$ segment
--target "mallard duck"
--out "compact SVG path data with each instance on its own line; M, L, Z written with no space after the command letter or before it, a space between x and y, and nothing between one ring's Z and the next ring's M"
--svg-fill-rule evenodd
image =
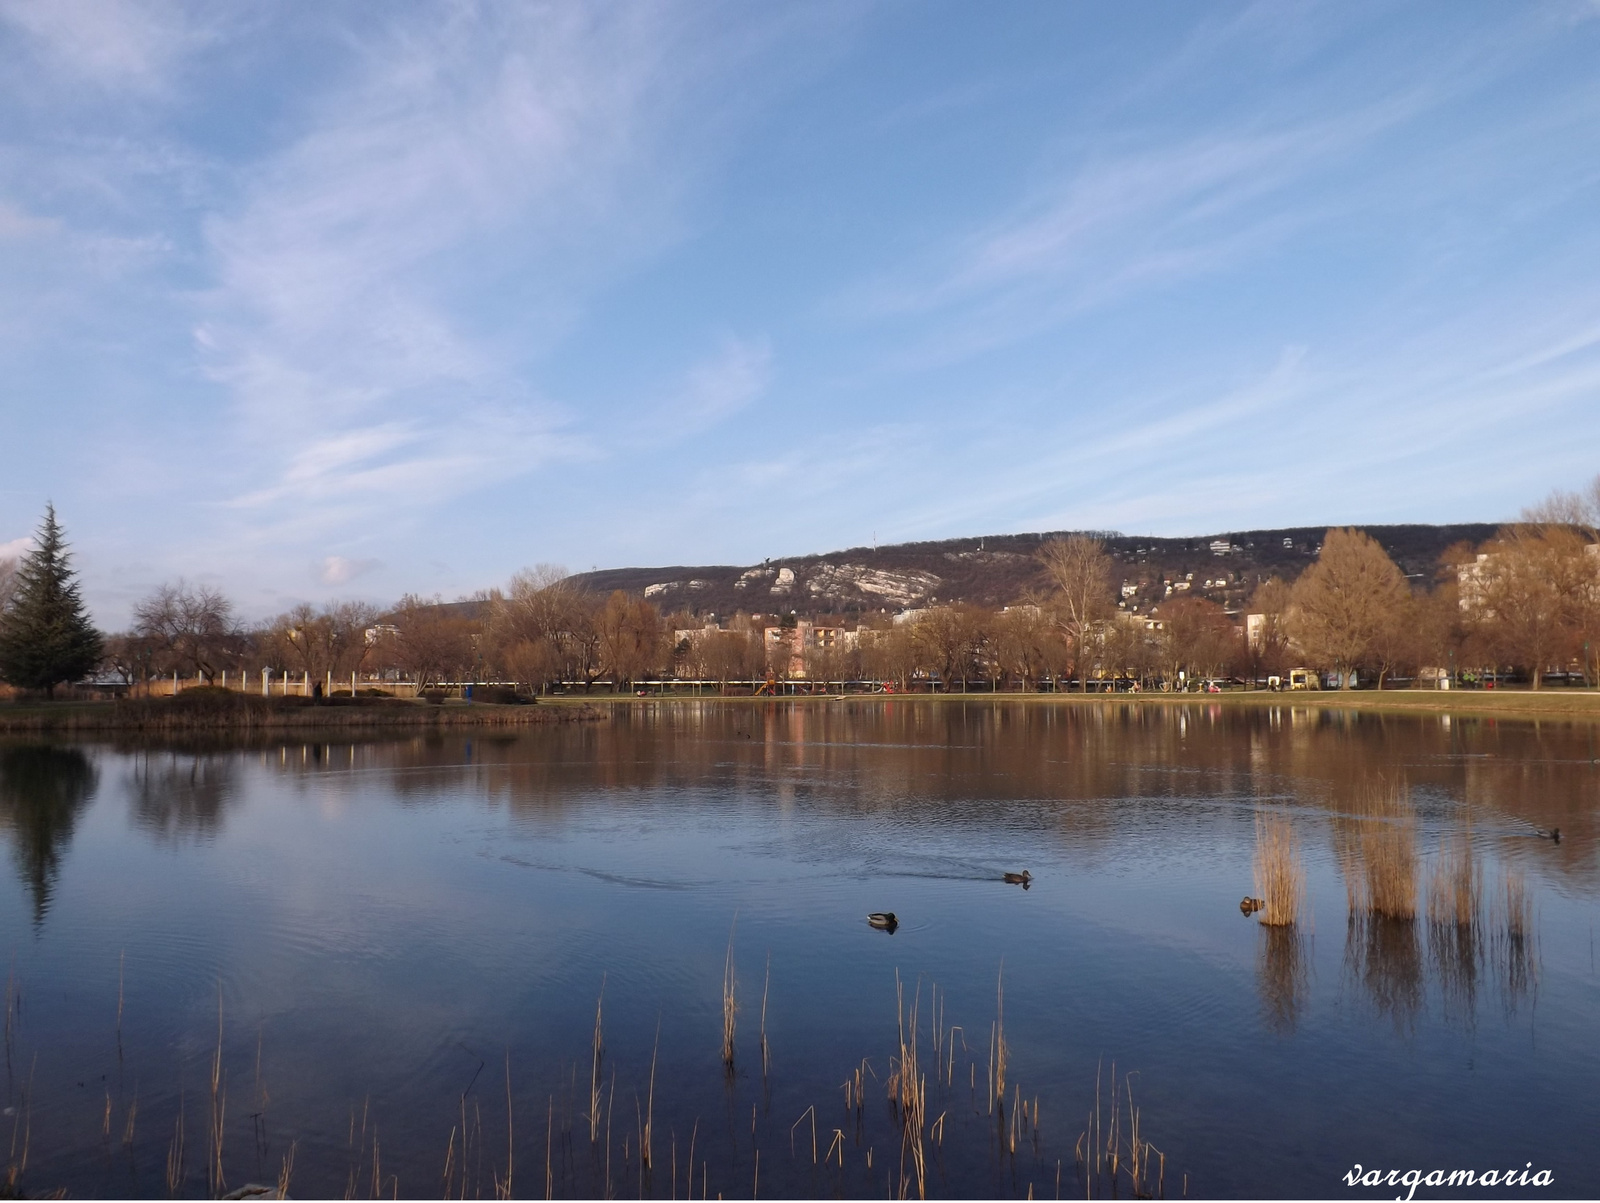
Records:
M898 927L898 921L896 915L892 912L877 912L868 915L869 925L876 929L892 932Z
M1003 873L1003 880L1009 884L1019 884L1027 888L1031 880L1032 876L1029 871L1025 870L1020 873L1009 872Z
M1247 916L1263 909L1267 905L1263 899L1245 896L1240 904L1241 913Z

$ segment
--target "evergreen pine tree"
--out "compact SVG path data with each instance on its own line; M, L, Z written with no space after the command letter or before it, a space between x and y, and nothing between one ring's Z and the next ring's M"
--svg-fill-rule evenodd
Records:
M60 526L50 504L35 538L35 545L18 570L15 592L9 606L0 615L0 678L20 688L52 691L57 684L79 680L94 670L102 655L102 640L85 613Z

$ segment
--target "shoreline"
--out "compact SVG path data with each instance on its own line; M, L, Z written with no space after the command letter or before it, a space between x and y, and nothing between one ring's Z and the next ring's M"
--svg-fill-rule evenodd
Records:
M958 704L1095 707L1185 706L1272 707L1312 710L1361 711L1382 714L1448 715L1467 718L1563 720L1600 723L1600 691L1578 690L1505 691L1425 690L1381 690L1272 692L1263 690L1233 691L1216 694L1184 693L932 693L792 695L772 697L701 695L603 695L541 699L541 705L568 706L577 704L606 707L696 703L833 705L862 703L931 705Z
M544 696L537 704L511 705L451 702L439 705L397 699L355 704L308 703L293 699L245 699L228 705L176 705L169 699L40 702L0 705L0 735L42 735L99 732L166 733L200 732L248 734L320 729L365 730L431 730L481 727L511 729L570 722L607 721L618 708L700 705L829 706L870 704L1104 707L1177 707L1282 708L1398 715L1600 723L1600 691L1574 690L1508 691L1401 690L1190 693L946 693L778 695L601 694Z
M390 699L379 702L333 704L287 699L240 698L220 704L209 698L204 705L186 704L181 699L37 702L0 706L0 735L44 735L113 732L160 734L195 733L267 733L320 730L429 730L483 727L509 729L564 723L608 721L609 712L588 702L578 705L501 705L477 703L435 705L420 701Z

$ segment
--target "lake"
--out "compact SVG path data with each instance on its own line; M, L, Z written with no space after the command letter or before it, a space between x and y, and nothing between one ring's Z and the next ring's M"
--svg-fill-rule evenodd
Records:
M882 699L794 703L676 702L619 707L611 721L362 742L0 744L0 816L14 869L0 886L7 983L5 1142L21 1190L190 1198L280 1179L299 1197L484 1195L531 1196L988 1196L1123 1195L1391 1197L1405 1189L1346 1186L1351 1168L1549 1172L1551 1187L1473 1188L1473 1197L1600 1195L1600 988L1594 932L1599 887L1596 735L1581 725L1321 711L1314 706L913 702ZM1269 928L1240 908L1252 891L1258 815L1289 820L1304 868L1305 902L1294 926ZM1413 848L1414 921L1352 916L1346 886L1364 833ZM1476 894L1467 920L1429 916L1448 866L1468 866ZM731 968L736 1009L731 1068L724 1060L724 989ZM1401 803L1377 818L1361 802L1378 794ZM894 912L892 932L868 925L871 912Z

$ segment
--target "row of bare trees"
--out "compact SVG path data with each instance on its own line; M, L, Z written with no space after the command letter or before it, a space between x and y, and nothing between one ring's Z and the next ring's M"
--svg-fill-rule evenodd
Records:
M1246 615L1230 615L1209 599L1181 594L1144 616L1120 612L1114 598L1112 559L1098 539L1076 535L1050 541L1039 552L1042 587L1000 611L957 602L806 639L792 617L777 629L748 614L711 629L686 613L663 616L649 601L623 593L591 594L559 568L544 564L515 575L508 586L456 604L409 595L386 613L360 601L298 607L249 629L220 591L181 582L161 588L136 606L132 630L107 641L109 665L130 681L173 675L214 681L222 672L289 672L316 680L392 672L423 686L450 680L509 680L531 689L610 682L619 688L662 676L727 683L798 676L814 681L871 680L963 690L978 681L994 691L1070 680L1081 689L1112 680L1160 689L1226 675L1256 681L1298 665L1377 682L1433 671L1519 670L1537 687L1549 670L1581 670L1590 683L1600 682L1600 484L1586 495L1556 494L1481 547L1452 547L1434 581L1410 581L1379 544L1358 529L1329 530L1316 561L1292 584L1272 577L1258 585Z

